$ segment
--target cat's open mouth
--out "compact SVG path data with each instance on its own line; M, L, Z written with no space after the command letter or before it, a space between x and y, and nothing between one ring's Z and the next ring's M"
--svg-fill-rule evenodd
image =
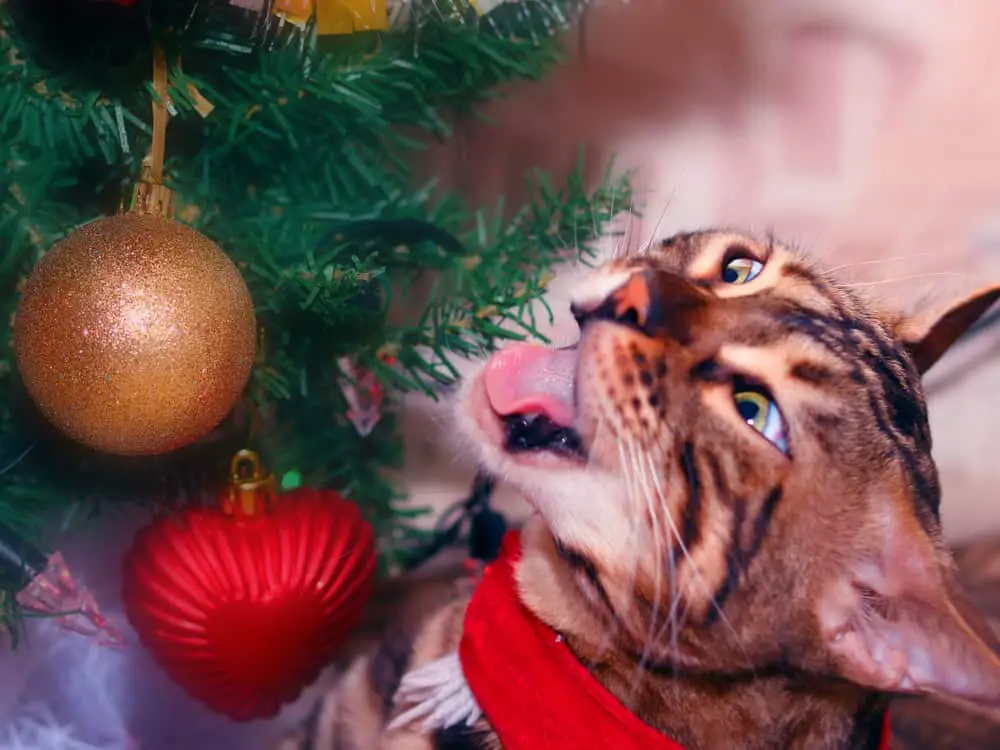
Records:
M486 397L490 407L501 426L503 447L510 454L547 453L558 457L579 460L585 459L584 445L574 426L576 415L575 397L577 354L576 347L555 349L525 344L515 344L495 354L489 362L483 376Z
M507 415L503 418L506 430L505 450L512 453L541 450L572 457L584 457L584 449L579 436L572 428L558 425L545 415L537 413Z

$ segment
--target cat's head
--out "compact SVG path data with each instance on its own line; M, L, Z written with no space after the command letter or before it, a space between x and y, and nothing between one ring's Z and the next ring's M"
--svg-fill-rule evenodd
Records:
M958 592L938 524L939 487L920 377L1000 295L997 286L924 320L885 315L784 246L726 232L704 232L674 237L647 254L613 261L592 274L574 293L572 311L582 328L578 346L558 351L518 344L499 352L466 384L459 406L460 422L486 468L522 491L548 529L525 554L521 576L553 577L527 602L558 629L604 632L609 650L653 667L722 673L776 667L841 677L876 690L943 693L1000 705L1000 663L989 648L993 637Z

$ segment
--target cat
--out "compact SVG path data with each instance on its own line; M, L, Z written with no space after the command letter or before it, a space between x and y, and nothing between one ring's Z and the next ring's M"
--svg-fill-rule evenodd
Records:
M645 253L610 261L593 272L572 295L571 311L581 328L578 344L558 350L520 343L503 348L463 383L455 405L457 429L487 471L520 490L534 511L521 532L513 576L521 606L545 626L600 686L643 725L688 750L873 750L880 747L890 697L926 694L990 708L1000 707L1000 643L962 591L940 529L940 495L921 377L1000 296L1000 285L985 289L936 314L906 316L882 310L787 246L723 229L672 236ZM339 685L322 698L311 720L281 744L281 750L502 748L501 727L472 700L463 713L429 727L406 680L453 659L462 638L469 597L455 595L382 640L348 666Z

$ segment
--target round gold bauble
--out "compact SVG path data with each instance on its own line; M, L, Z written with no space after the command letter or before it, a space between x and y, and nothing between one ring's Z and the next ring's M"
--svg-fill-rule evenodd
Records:
M238 400L250 374L256 347L256 323L250 294L237 268L215 244L198 232L179 223L149 214L128 213L87 223L51 248L27 279L15 318L14 343L18 367L27 390L43 414L59 429L77 441L97 450L120 455L159 454L187 445L217 427Z

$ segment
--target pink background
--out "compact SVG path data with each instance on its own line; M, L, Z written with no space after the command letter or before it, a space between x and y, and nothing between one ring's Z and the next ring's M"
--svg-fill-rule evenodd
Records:
M644 218L629 222L627 244L634 245L686 229L723 224L775 235L823 256L886 303L910 310L940 304L1000 278L1000 85L1000 50L995 42L1000 6L991 0L884 0L878 3L847 0L638 0L605 0L589 13L584 33L577 35L571 64L543 83L516 87L513 97L490 110L497 127L465 123L460 138L432 155L434 171L446 170L452 183L487 202L497 194L517 194L526 164L568 170L582 141L595 169L611 154L622 168L635 169ZM956 350L930 377L932 418L937 454L946 489L943 510L948 535L955 540L1000 528L995 462L989 459L1000 436L1000 412L995 394L1000 358L988 356L1000 343L992 334ZM432 461L434 440L410 454L420 495L445 503L462 490L470 467ZM418 445L427 431L422 412L411 429ZM565 316L555 335L571 341L573 323ZM556 311L566 309L564 292L557 290L550 301ZM967 375L959 386L943 388L959 372ZM562 288L572 284L572 272L563 273Z
M812 249L891 302L912 306L933 304L1000 277L1000 85L1000 48L995 41L1000 5L992 0L631 0L602 0L574 39L571 64L543 83L515 87L510 99L492 108L497 128L463 123L459 137L431 154L425 167L488 205L499 195L518 196L525 167L536 164L565 172L585 142L592 167L615 153L621 167L635 167L645 218L627 223L631 246L679 230L720 223L769 232ZM72 724L77 743L34 740L33 748L126 748L132 735L147 750L260 747L285 723L296 721L308 707L303 700L275 722L236 727L202 709L166 680L135 643L123 654L96 648L47 624L32 624L27 649L0 653L0 750L15 747L12 734L43 702L51 711L54 726ZM991 336L954 352L929 381L932 388L947 386L959 373L968 377L930 398L937 453L945 485L944 516L949 535L956 540L1000 529L995 446L1000 440L998 391L1000 336ZM448 504L466 492L474 468L448 444L442 406L414 398L407 401L406 418L410 452L405 477L417 503ZM135 520L119 517L66 544L67 560L122 626L117 569ZM557 311L566 309L565 292L575 273L567 269L554 284L551 303ZM559 340L571 340L573 327L563 318L552 333ZM522 509L508 494L503 501L513 513Z

